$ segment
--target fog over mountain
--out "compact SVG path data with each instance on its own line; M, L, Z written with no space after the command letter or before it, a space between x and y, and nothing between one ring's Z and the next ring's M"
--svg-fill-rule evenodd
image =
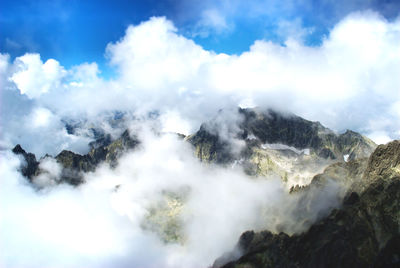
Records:
M137 25L130 25L118 41L109 43L105 49L105 56L117 75L105 80L96 62L84 62L67 69L58 59L43 59L38 53L27 53L13 59L6 53L0 53L0 267L204 267L226 265L235 260L258 267L251 254L265 250L253 237L262 237L258 232L284 233L300 241L310 228L342 208L353 192L369 205L374 177L383 176L385 192L396 183L399 170L397 144L377 148L392 162L380 168L380 154L370 158L378 145L400 138L400 18L388 20L377 12L369 10L349 14L332 27L320 46L307 46L298 35L289 36L283 44L258 39L246 52L230 55L207 50L183 34L166 17L152 17ZM398 212L383 230L370 248L381 247L376 252L392 256L388 244L398 241ZM357 263L370 264L383 259L371 253L370 258ZM248 244L243 232L255 230ZM344 212L353 213L353 206ZM287 245L299 245L287 240Z

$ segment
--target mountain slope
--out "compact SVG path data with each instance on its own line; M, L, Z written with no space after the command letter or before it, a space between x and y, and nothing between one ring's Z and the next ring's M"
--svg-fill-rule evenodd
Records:
M225 122L223 115L203 124L195 134L189 136L185 139L194 146L197 157L202 161L227 165L239 163L243 166L248 174L256 176L278 176L290 187L294 185L307 185L315 174L321 173L329 164L340 162L368 157L376 147L375 143L369 139L355 132L349 130L342 134L338 135L331 130L322 126L319 122L312 122L291 114L283 114L272 110L248 109L238 109L238 120Z
M224 264L229 258L233 258L234 254L224 256L215 262L214 267L321 267L400 267L400 141L394 141L386 145L380 145L370 157L364 173L362 177L363 189L358 188L358 192L352 192L348 194L344 201L341 209L333 210L328 217L315 224L306 233L290 236L283 233L273 234L267 231L256 233L252 231L244 232L236 246L242 250L243 255L235 261ZM355 175L359 176L359 172L355 171Z

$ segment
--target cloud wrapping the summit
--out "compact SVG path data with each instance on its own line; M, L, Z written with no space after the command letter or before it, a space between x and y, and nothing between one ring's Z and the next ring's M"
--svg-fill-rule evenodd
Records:
M248 51L238 55L219 54L204 49L193 41L179 34L172 22L162 17L155 17L136 26L129 26L124 36L118 41L107 46L106 53L110 63L117 69L117 77L108 81L101 78L100 71L95 63L83 63L66 71L58 61L51 59L43 63L38 54L27 54L10 63L6 56L2 56L2 76L7 89L3 102L18 103L27 96L33 108L22 114L26 118L33 110L45 108L59 118L96 118L100 114L116 110L133 112L137 116L142 116L152 111L157 111L164 116L165 122L173 122L165 118L170 113L185 126L174 131L191 133L219 110L247 104L292 112L311 120L317 120L338 131L352 129L368 135L380 142L399 137L400 119L396 108L400 99L400 79L396 72L400 67L400 20L389 22L378 14L370 11L350 14L336 25L319 47L309 47L295 39L288 38L284 46L261 40L255 41ZM5 133L7 143L17 143L13 133ZM7 126L10 120L3 120L3 125ZM3 106L3 114L9 113Z
M130 87L134 93L156 107L167 106L167 110L176 105L183 113L192 114L184 107L189 105L203 111L205 107L214 111L220 108L213 105L221 105L220 99L224 99L224 104L235 105L245 101L262 106L269 106L290 111L313 120L318 120L339 131L350 128L369 134L377 131L373 123L376 117L384 116L399 123L399 117L391 111L399 97L400 82L395 70L400 68L399 38L400 26L399 20L390 23L374 12L353 13L337 24L319 47L308 47L291 38L286 41L286 47L260 40L255 42L248 52L237 55L217 54L203 49L191 41L179 35L171 23L163 18L154 18L138 26L128 28L125 37L115 44L109 44L107 50L111 63L115 64L121 73L121 82ZM396 127L384 125L378 131L385 131L392 138L396 137Z
M337 130L351 128L368 134L375 131L373 121L383 115L399 123L399 117L391 111L399 97L400 79L395 73L400 67L400 53L399 44L400 21L389 22L372 11L350 15L337 24L320 47L309 47L289 38L284 46L264 41L256 41L249 51L238 55L217 54L203 49L190 40L179 35L171 23L163 18L153 18L140 25L128 28L125 37L115 44L109 44L107 50L111 63L116 65L121 75L118 81L122 87L128 87L143 104L151 103L153 110L163 106L167 109L177 106L181 113L189 117L197 111L209 109L215 111L221 108L221 104L236 105L245 100L249 100L256 105L269 106L290 111L313 120L318 120ZM379 128L394 138L396 128L386 125ZM188 105L197 108L190 111ZM364 106L370 107L365 111Z

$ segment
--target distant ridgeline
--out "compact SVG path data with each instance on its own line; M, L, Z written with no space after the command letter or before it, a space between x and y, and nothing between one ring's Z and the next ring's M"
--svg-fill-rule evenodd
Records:
M278 176L290 187L298 185L300 186L309 184L313 176L321 172L329 165L333 163L366 158L375 150L376 144L369 139L355 132L349 130L342 134L338 135L318 122L312 122L291 114L281 114L271 110L263 111L256 109L239 109L235 121L224 121L224 116L218 115L215 119L201 125L200 129L195 133L186 137L178 135L193 145L195 154L201 161L223 165L241 165L249 175L261 177ZM134 149L141 143L135 135L127 130L118 139L112 140L109 134L98 134L96 140L89 145L93 148L87 155L81 155L65 150L59 153L54 159L63 167L60 183L68 183L74 185L82 183L82 173L96 170L96 166L103 162L109 163L112 167L117 165L118 159L124 152ZM18 144L12 151L17 154L22 155L26 161L26 165L21 168L22 173L31 181L36 176L40 174L39 162L52 157L48 155L37 161L35 155L26 152ZM73 131L70 125L66 125L69 131Z
M307 232L290 236L283 232L279 233L248 231L242 234L235 249L215 261L213 267L400 267L400 141L394 141L386 145L377 146L374 142L358 133L349 130L342 134L338 134L316 122L312 122L292 114L283 114L272 110L248 109L239 109L233 117L222 112L209 122L203 123L197 132L189 136L177 135L193 146L193 153L207 165L220 165L230 168L243 168L246 174L256 179L280 178L291 195L312 193L310 189L321 189L331 180L340 183L344 190L340 193L341 207L330 212L329 216L321 219L311 226ZM113 168L117 166L120 156L129 151L133 151L142 145L135 134L125 131L118 139L112 140L110 136L100 134L95 142L91 143L92 150L87 155L80 155L70 151L62 151L55 158L47 155L39 160L33 154L25 152L18 144L12 151L25 160L20 169L22 174L34 185L37 177L45 171L40 168L40 163L50 159L60 164L63 170L56 183L67 183L75 186L84 183L84 173L94 171L100 163L106 163ZM166 242L185 243L181 236L178 216L186 194L165 193L165 203L153 205L149 216L143 227L155 232Z
M88 154L82 155L66 150L64 150L57 155L54 159L62 166L62 171L58 183L67 183L73 185L77 185L84 183L83 178L83 173L87 172L94 171L99 164L104 162L109 163L112 167L116 165L119 157L124 153L135 148L139 143L136 137L130 135L127 129L118 139L111 141L109 135L107 138L101 137L91 144L92 149ZM39 168L39 163L54 157L47 155L37 161L35 155L31 153L27 153L20 145L16 145L12 151L16 154L22 156L26 162L21 167L21 172L31 182L44 171Z

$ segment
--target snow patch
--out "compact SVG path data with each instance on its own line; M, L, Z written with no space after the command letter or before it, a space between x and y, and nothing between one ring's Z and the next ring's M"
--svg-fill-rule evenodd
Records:
M253 134L251 134L247 136L247 140L256 140L257 139L255 135Z
M303 155L310 155L310 150L309 148L303 149L301 150L294 147L283 144L277 143L273 143L275 144L263 144L260 146L264 149L282 150L289 150L299 155L305 154Z

